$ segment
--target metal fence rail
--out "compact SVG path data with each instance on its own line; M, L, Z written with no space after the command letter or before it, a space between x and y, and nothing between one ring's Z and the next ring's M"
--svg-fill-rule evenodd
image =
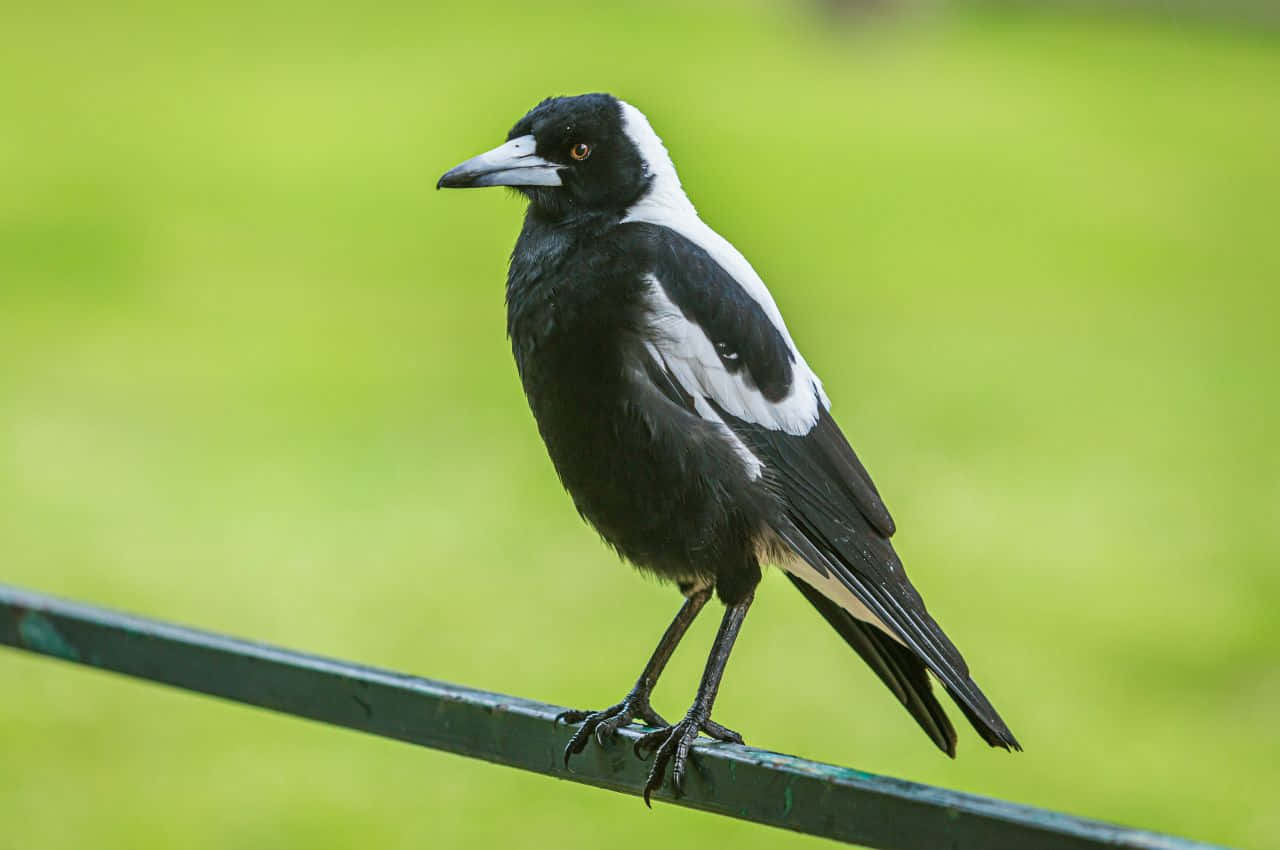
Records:
M561 707L310 655L74 603L0 584L0 644L352 729L634 795L643 787L647 766L632 756L631 744L640 733L625 728L607 749L591 746L566 771L560 754L572 730L553 722ZM742 746L709 742L698 746L684 797L674 798L665 787L656 796L671 803L870 847L898 850L1081 850L1085 848L1146 848L1150 850L1202 850L1210 845L959 792L902 781Z

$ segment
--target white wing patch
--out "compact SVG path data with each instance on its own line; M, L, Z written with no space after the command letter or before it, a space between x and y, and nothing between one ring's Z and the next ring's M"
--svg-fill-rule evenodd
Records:
M695 411L701 418L718 425L723 434L743 463L750 480L757 480L762 476L763 464L758 458L727 425L703 395L691 391L686 383L675 371L656 345L651 342L646 342L646 348L657 364L673 375L683 390L693 398Z
M644 222L672 229L700 247L743 287L744 291L757 302L781 335L794 356L792 393L779 405L798 408L780 418L795 423L782 429L794 434L806 434L817 421L819 403L829 410L830 404L821 383L799 352L767 287L751 265L736 248L702 221L682 188L674 166L663 144L643 114L633 106L622 101L624 131L639 150L652 179L648 192L628 210L622 222ZM750 419L760 424L768 424L769 419Z
M737 419L799 436L808 433L817 421L819 400L814 379L793 365L793 379L788 395L779 401L772 402L746 380L744 370L734 374L726 368L712 342L700 326L688 319L666 294L657 278L651 275L647 278L649 285L650 319L653 332L651 345L685 392L695 399L695 406L704 418L722 421L707 402L708 398Z

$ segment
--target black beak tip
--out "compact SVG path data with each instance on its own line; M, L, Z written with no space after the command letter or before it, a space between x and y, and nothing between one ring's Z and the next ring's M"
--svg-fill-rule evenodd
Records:
M460 188L469 186L472 176L455 168L448 171L441 176L437 182L436 186L437 190L444 188Z

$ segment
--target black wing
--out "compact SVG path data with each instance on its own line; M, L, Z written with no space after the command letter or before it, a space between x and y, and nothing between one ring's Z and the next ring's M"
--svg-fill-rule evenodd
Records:
M963 657L928 612L921 597L910 582L888 538L894 527L869 477L828 411L823 407L812 431L800 437L762 428L722 414L727 424L761 461L787 507L773 530L823 578L833 577L884 624L889 632L933 672L987 743L1009 749L1021 749L1012 733L971 677ZM937 720L921 685L928 682L900 652L894 660L907 668L897 679L914 683L913 694L924 702L923 711L911 711L933 737L925 716ZM942 749L952 751L935 737Z
M630 248L648 257L652 282L650 327L644 337L651 361L643 367L655 387L677 404L702 418L725 425L760 466L760 472L783 506L773 521L775 534L808 565L798 577L819 593L805 595L887 683L941 748L953 753L954 733L931 692L925 666L937 676L988 744L1018 749L1015 738L971 678L962 656L928 613L889 541L895 526L870 477L827 410L819 383L794 347L762 282L736 280L701 246L665 227L627 224ZM832 594L817 585L834 581L840 592ZM867 625L868 614L879 623Z

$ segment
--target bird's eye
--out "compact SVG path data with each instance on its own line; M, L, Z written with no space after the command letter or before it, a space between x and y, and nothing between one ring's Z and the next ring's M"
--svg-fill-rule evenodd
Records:
M572 147L570 151L570 155L574 160L581 161L586 160L590 155L592 149L590 145L585 143L579 142Z

